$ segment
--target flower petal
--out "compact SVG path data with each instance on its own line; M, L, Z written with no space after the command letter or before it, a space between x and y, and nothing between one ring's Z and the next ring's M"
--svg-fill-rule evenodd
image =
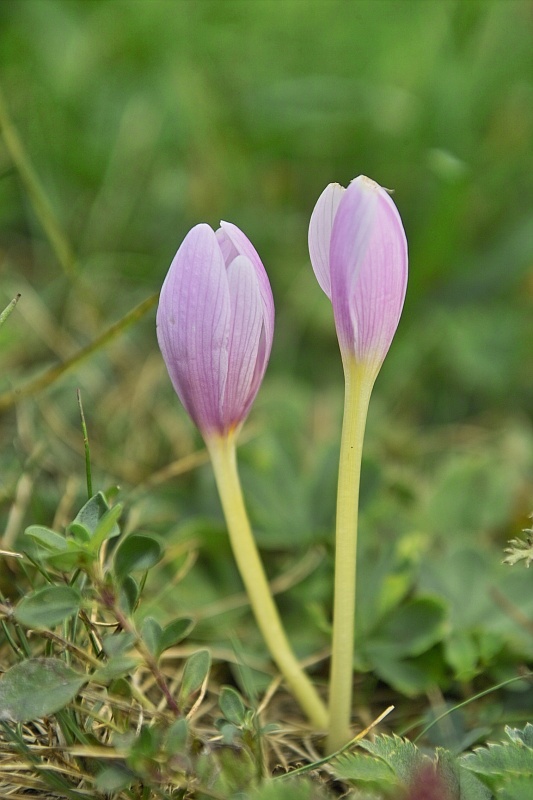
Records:
M221 226L217 233L217 237L225 258L227 265L239 254L247 257L254 267L259 284L264 311L265 343L264 364L265 368L269 358L272 344L274 329L274 305L271 287L265 270L261 260L253 245L241 230L232 223L221 221ZM229 250L230 258L225 257Z
M375 216L372 234L353 297L352 316L357 322L355 342L355 348L361 360L373 360L378 370L389 349L399 322L405 298L407 283L407 244L404 230L396 206L385 191L381 190Z
M227 270L231 310L228 362L228 373L223 404L223 416L228 426L232 427L242 422L247 414L259 387L260 382L253 386L261 337L264 325L263 306L259 283L254 266L247 257L239 255L232 261Z
M330 254L333 309L341 351L351 351L359 361L371 363L377 373L388 351L398 324L405 297L407 281L407 243L400 217L395 205L386 191L370 179L360 176L351 183L341 200L333 225Z
M313 210L310 221L308 239L310 258L318 283L327 296L331 299L330 260L330 246L331 236L334 220L341 200L346 190L336 182L327 186L320 196Z
M159 344L173 385L184 406L202 433L221 428L221 400L224 395L228 369L228 345L231 314L230 299L225 263L214 231L205 223L196 226L187 234L174 259L162 287L157 314L157 332Z
M352 313L352 300L370 238L375 206L377 202L377 193L357 178L347 188L338 207L332 229L330 253L331 296L334 315L341 351L346 349L354 350L355 328Z

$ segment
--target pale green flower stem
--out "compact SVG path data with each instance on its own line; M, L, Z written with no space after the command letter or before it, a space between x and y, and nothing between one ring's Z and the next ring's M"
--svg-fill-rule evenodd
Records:
M351 737L350 726L353 689L353 662L355 615L357 542L359 491L363 441L369 402L375 378L374 370L363 364L357 363L353 357L344 357L345 395L339 466L336 523L332 654L330 678L329 711L330 724L326 752L332 753L347 743Z
M235 434L224 436L213 436L206 439L234 556L259 628L272 657L286 681L289 689L315 728L319 730L326 730L328 726L327 710L311 681L301 667L290 646L272 596L250 525L244 503L236 462Z

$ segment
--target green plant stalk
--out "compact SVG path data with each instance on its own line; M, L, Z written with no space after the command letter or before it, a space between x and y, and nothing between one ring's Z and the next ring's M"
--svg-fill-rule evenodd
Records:
M420 731L412 741L415 743L425 736L428 731L445 717L485 696L486 696L506 686L518 681L523 681L529 678L530 680L533 676L533 671L525 671L524 673L492 686L486 689L449 708L434 719ZM416 725L414 725L407 728L402 735L404 735Z
M21 296L19 292L16 296L0 314L0 328L7 319L14 309Z
M363 441L369 402L375 378L374 370L363 364L356 362L353 356L347 356L343 361L345 377L345 395L339 466L336 521L332 654L330 678L329 705L330 724L327 745L327 753L335 752L351 739L350 723L352 710L354 631L355 623L356 575L359 490Z
M159 688L164 696L170 711L175 717L179 717L181 713L156 659L150 651L142 638L138 633L134 624L122 611L118 605L113 591L109 591L101 579L95 579L94 574L91 579L95 584L98 580L99 596L104 607L108 609L112 613L122 630L132 634L135 638L134 645L137 650L143 658L146 665L152 674Z
M92 476L89 441L86 423L81 396L81 391L78 387L77 392L77 396L80 415L81 424L83 439L85 456L86 476L88 499L92 497L93 493L92 482Z
M235 431L225 436L216 435L206 439L234 556L259 628L272 657L286 681L289 689L316 729L326 730L328 725L327 710L318 693L296 658L288 640L272 595L253 535L245 507L236 463Z
M60 264L67 276L72 277L76 270L76 260L70 244L59 223L44 189L25 149L10 116L2 90L0 88L0 130L7 150L25 186L35 213Z
M19 388L7 391L0 395L0 413L9 409L21 399L34 394L46 388L68 371L93 353L101 349L125 330L139 320L157 303L158 293L154 293L128 312L125 316L112 325L101 335L84 347L79 350L70 358L53 366L41 375Z

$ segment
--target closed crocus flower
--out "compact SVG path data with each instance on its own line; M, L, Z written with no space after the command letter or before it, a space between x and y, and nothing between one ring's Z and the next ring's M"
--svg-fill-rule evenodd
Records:
M330 184L321 195L311 216L309 231L309 246L311 262L319 284L331 301L344 370L345 395L339 466L336 520L332 655L330 675L328 751L333 752L350 740L352 703L358 512L358 503L363 442L368 407L374 383L396 332L405 297L407 281L407 243L400 216L388 192L367 177L359 176L345 189L337 184Z
M407 282L407 244L405 234L398 211L388 192L366 176L358 176L346 189L338 184L329 184L318 200L311 217L309 232L309 248L312 265L321 288L331 300L339 343L343 359L354 357L358 363L367 365L375 378L388 351L398 325L405 297Z
M284 677L289 688L315 726L323 730L327 724L327 710L311 681L301 667L288 641L263 568L247 515L238 474L236 454L236 436L250 409L265 373L273 341L274 307L269 281L257 252L243 233L233 224L222 222L216 233L206 224L199 224L187 234L172 263L162 287L157 315L157 332L159 345L175 390L187 411L202 433L208 449L235 559L255 617L269 651Z
M274 306L269 281L258 254L246 236L233 224L222 222L216 234L208 224L199 224L188 233L174 258L162 288L157 315L157 332L159 345L175 390L188 413L206 438L216 434L224 435L240 426L248 414L263 378L271 351L274 321Z

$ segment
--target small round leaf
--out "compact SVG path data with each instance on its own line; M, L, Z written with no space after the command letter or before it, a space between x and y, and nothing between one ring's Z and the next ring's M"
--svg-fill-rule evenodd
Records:
M72 587L66 586L50 586L39 590L23 598L18 604L14 613L15 619L23 625L28 627L50 629L77 613L81 605L82 599L80 593Z
M114 562L114 566L115 574L120 582L133 571L146 571L155 565L162 558L162 549L160 543L154 538L146 535L138 534L132 534L121 543L116 552Z
M238 692L232 687L226 686L222 688L219 699L219 707L226 720L238 726L242 726L245 722L246 710L243 700Z
M160 643L161 652L173 646L174 646L187 637L194 627L194 620L189 617L182 617L174 620L164 627Z
M211 657L208 650L201 650L192 654L187 660L184 668L181 687L180 687L178 704L181 708L187 702L193 693L200 689L209 672L211 664Z
M131 575L126 575L120 586L119 599L119 604L121 608L131 615L135 609L139 598L140 590L139 586L135 580Z
M161 642L163 631L162 627L155 618L148 616L143 621L141 629L141 637L151 654L157 657L161 654Z
M65 707L77 694L88 678L76 672L59 659L53 658L34 658L17 664L8 670L0 681L0 719L24 722L48 716Z
M29 537L42 547L51 552L61 552L65 550L67 546L67 543L65 537L46 527L37 525L32 525L25 529L25 535Z

